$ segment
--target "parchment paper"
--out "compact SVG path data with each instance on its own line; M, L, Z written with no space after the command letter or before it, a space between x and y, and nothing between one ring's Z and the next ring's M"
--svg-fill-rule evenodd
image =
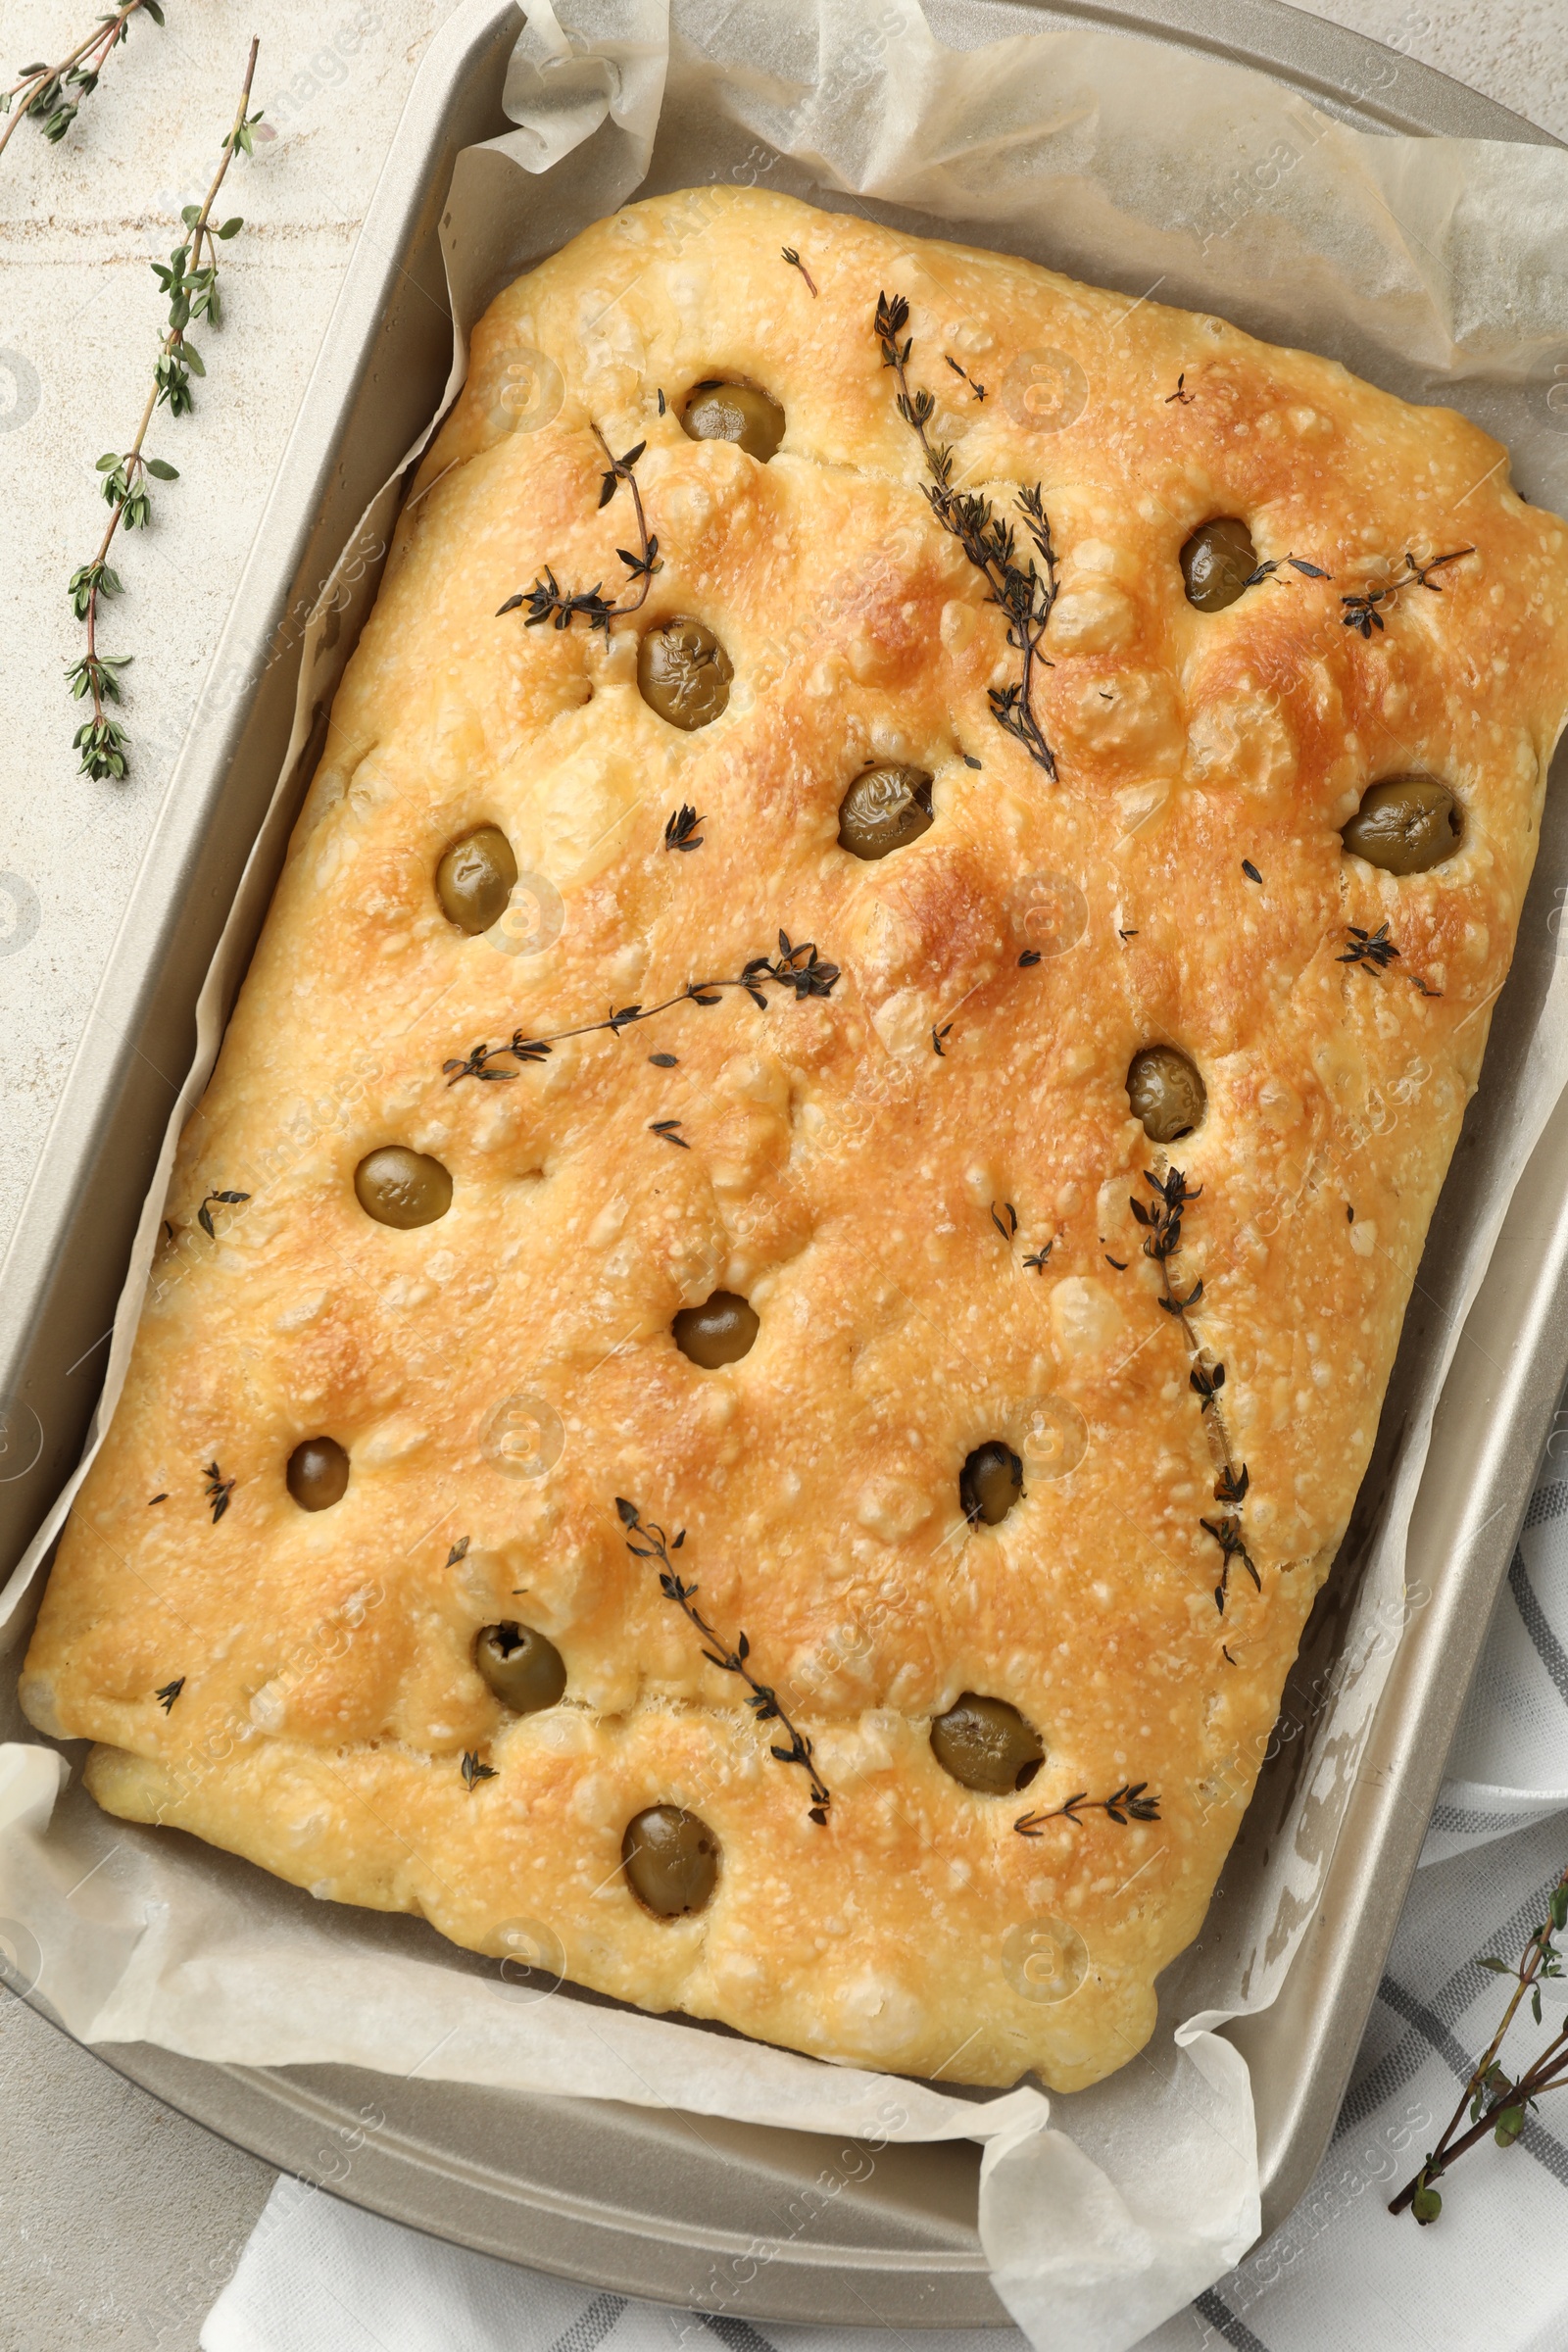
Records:
M1537 502L1568 512L1568 153L1529 147L1374 137L1348 130L1257 75L1114 33L1042 32L978 47L974 10L900 0L533 0L506 88L515 132L459 159L444 235L459 331L449 400L462 378L467 327L506 279L630 196L701 182L760 184L1033 258L1127 292L1222 312L1252 331L1325 352L1409 399L1449 401L1511 444L1516 483ZM980 2230L1001 2297L1037 2346L1121 2352L1227 2270L1259 2229L1255 2139L1247 2065L1215 2026L1273 1999L1310 1916L1404 1607L1404 1542L1437 1396L1512 1189L1568 1074L1568 979L1538 940L1530 983L1503 998L1483 1087L1484 1122L1443 1205L1446 1268L1441 1304L1400 1396L1403 1435L1384 1485L1349 1624L1246 1947L1167 1973L1160 2026L1147 2055L1093 2091L1051 2101L1032 2088L982 2098L812 2061L497 1977L414 1924L321 1905L222 1855L100 1816L43 1743L0 1747L0 1949L74 2034L87 2040L150 2040L195 2056L270 2065L324 2061L659 2105L886 2140L967 2136L984 2142ZM198 1010L199 1055L172 1121L116 1326L101 1421L119 1396L178 1130L205 1084L270 873L296 808L310 711L341 674L402 490L396 477L375 503L307 630L290 760ZM0 1627L17 1614L78 1482L73 1482L0 1602Z

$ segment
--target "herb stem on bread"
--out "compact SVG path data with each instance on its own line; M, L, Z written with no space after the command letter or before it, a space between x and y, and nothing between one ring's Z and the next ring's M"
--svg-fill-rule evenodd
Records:
M1020 681L987 691L996 723L1021 743L1031 759L1053 779L1056 773L1054 756L1033 710L1033 686L1036 662L1052 665L1039 649L1057 594L1056 560L1039 484L1017 490L1015 501L1029 537L1045 567L1043 575L1033 558L1017 561L1015 526L998 517L988 497L954 488L952 448L932 442L927 428L937 406L929 390L910 390L907 372L913 338L906 334L909 307L905 297L880 294L873 319L884 366L893 371L898 388L898 412L917 436L932 479L922 490L940 525L956 538L988 586L988 600L1005 615L1007 644L1023 657Z
M622 481L630 488L640 543L636 553L620 548L615 552L628 570L628 594L612 602L602 594L602 581L589 590L563 590L549 565L537 576L528 590L513 595L497 610L499 618L526 605L525 627L551 624L564 631L579 616L609 637L612 619L634 613L645 603L654 574L662 568L657 536L649 532L635 467L647 448L644 440L616 459L596 421L590 426L609 464L602 477L598 506L601 511L612 501Z
M155 1697L167 1716L172 1710L172 1706L182 1691L186 1678L182 1676L170 1682L156 1690Z
M1226 1380L1223 1362L1205 1363L1200 1342L1187 1319L1202 1302L1204 1287L1200 1276L1183 1298L1178 1294L1171 1280L1171 1260L1180 1252L1184 1214L1201 1198L1202 1186L1189 1188L1184 1171L1172 1167L1162 1178L1146 1169L1145 1180L1155 1197L1151 1204L1134 1196L1129 1201L1135 1221L1145 1230L1144 1254L1157 1266L1163 1286L1159 1305L1178 1322L1194 1359L1188 1378L1204 1416L1211 1413ZM1214 1594L1217 1610L1223 1615L1233 1566L1244 1568L1259 1592L1262 1582L1246 1546L1240 1510L1250 1486L1248 1465L1232 1461L1217 1413L1214 1421L1224 1452L1213 1492L1214 1499L1224 1507L1218 1520L1200 1519L1200 1524L1220 1547L1222 1567Z
M1430 578L1431 573L1475 552L1473 545L1458 550L1418 563L1412 552L1405 551L1405 573L1374 589L1342 596L1344 625L1358 631L1364 640L1370 640L1374 627L1381 632L1386 626L1384 614L1380 608L1396 599L1399 590L1417 585L1433 593L1441 593L1444 583Z
M125 0L125 4L97 20L93 29L57 64L35 63L22 69L18 80L0 94L0 116L9 117L0 132L0 154L23 119L34 119L48 142L59 144L74 122L82 101L95 91L103 71L115 48L126 39L130 19L141 14L162 28L166 22L160 0Z
M203 318L216 329L222 319L218 280L218 242L229 240L244 223L237 216L214 227L210 215L235 153L254 154L253 132L263 116L247 112L260 42L252 41L235 120L220 148L221 160L202 204L183 207L184 238L165 264L151 265L170 306L153 378L133 441L127 451L107 453L96 463L111 514L94 558L73 574L67 587L76 618L87 625L86 653L67 669L67 687L75 702L90 697L92 716L77 729L73 747L82 754L78 772L97 781L125 778L130 766L123 724L108 716L105 705L122 701L118 673L134 657L99 653L97 635L101 604L122 593L122 581L108 560L117 531L147 526L151 514L150 480L177 480L177 470L162 459L143 456L145 439L158 407L167 404L173 417L192 412L191 375L206 375L199 350L187 339L190 323Z
M720 991L743 989L760 1010L769 1009L764 989L769 983L793 993L797 1002L829 997L840 976L840 967L820 957L812 942L794 944L783 930L779 931L777 956L754 956L735 977L689 981L681 991L653 1006L634 1004L612 1010L604 1019L530 1037L518 1029L506 1044L478 1043L465 1058L447 1060L442 1067L450 1086L469 1077L487 1081L514 1079L518 1070L494 1067L498 1059L510 1057L520 1064L545 1060L558 1043L606 1030L614 1034L688 1003L707 1007L720 1003Z
M1068 1821L1076 1828L1083 1828L1081 1816L1086 1812L1102 1811L1110 1821L1120 1826L1127 1826L1128 1822L1150 1823L1159 1821L1158 1798L1148 1794L1148 1783L1121 1785L1105 1798L1091 1799L1085 1791L1076 1792L1057 1807L1049 1811L1025 1813L1014 1822L1014 1832L1026 1837L1039 1837L1048 1823L1059 1819Z
M1459 2156L1490 2134L1499 2148L1513 2147L1528 2128L1530 2114L1545 2091L1568 2086L1568 2021L1561 2026L1533 2062L1514 2081L1499 2063L1502 2044L1527 1997L1537 2026L1543 2022L1542 1982L1564 1976L1563 1956L1554 1939L1568 1928L1568 1869L1546 1895L1546 1918L1535 1929L1517 1964L1488 1955L1479 1964L1490 1973L1515 1981L1500 2022L1463 2088L1456 2107L1435 2148L1387 2207L1395 2218L1408 2208L1420 2226L1436 2222L1444 2204L1437 2184ZM1468 2111L1470 2128L1460 2131Z
M781 248L781 257L786 264L798 270L813 297L817 296L819 291L812 277L809 270L797 249L786 245Z
M661 1592L679 1608L708 1646L703 1654L712 1665L743 1680L749 1690L746 1704L753 1709L758 1724L776 1721L787 1736L788 1745L772 1743L769 1752L780 1762L802 1768L808 1773L810 1800L808 1819L824 1827L831 1795L812 1762L812 1743L791 1723L772 1687L759 1681L749 1666L750 1642L742 1631L733 1648L726 1648L717 1633L695 1606L698 1585L681 1580L670 1555L684 1544L684 1529L671 1540L660 1524L644 1522L635 1502L616 1496L616 1511L626 1531L626 1547L635 1557L659 1561ZM631 1542L634 1534L644 1539L641 1544Z

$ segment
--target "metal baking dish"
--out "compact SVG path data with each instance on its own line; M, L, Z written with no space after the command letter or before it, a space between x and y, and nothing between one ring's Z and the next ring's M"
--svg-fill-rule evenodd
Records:
M451 329L437 229L456 153L508 127L499 101L521 12L506 0L469 0L436 37L416 76L48 1141L0 1273L0 1565L10 1568L78 1457L102 1371L101 1349L171 1104L193 1051L195 999L273 788L293 718L301 620L364 510L436 405L450 361ZM866 2173L833 2140L721 2121L326 2068L263 2070L206 2064L140 2044L98 2051L122 2074L256 2155L393 2218L500 2256L629 2292L762 2319L940 2327L1005 2325L975 2230L979 2151L970 2144L885 2149ZM1307 2183L1327 2143L1568 1363L1568 1108L1561 1105L1529 1165L1446 1384L1409 1541L1409 1586L1430 1598L1405 1627L1313 1925L1273 2008L1230 2030L1252 2067L1267 2228L1277 2227ZM1149 0L1123 7L1069 0L927 0L938 33L960 46L1052 23L1118 28L1260 68L1360 128L1552 143L1499 107L1359 35L1265 0ZM1237 1934L1306 1742L1285 1736L1264 1773L1198 1948L1181 1963L1184 2006L1200 2008L1204 1963ZM1568 871L1568 817L1561 761L1507 999L1527 1012L1544 991L1556 950L1549 876ZM1356 1525L1315 1613L1281 1714L1284 1733L1302 1725L1334 1660L1367 1530ZM1401 1347L1400 1365L1418 1361L1442 1325L1449 1188L1435 1223ZM1485 1152L1489 1091L1509 1078L1494 1050L1459 1152ZM1397 1369L1364 1497L1374 1497L1400 1420ZM28 1739L5 1674L0 1734ZM248 912L259 929L274 876L254 877ZM372 566L345 625L355 627L376 583ZM810 2193L825 2167L840 2186Z

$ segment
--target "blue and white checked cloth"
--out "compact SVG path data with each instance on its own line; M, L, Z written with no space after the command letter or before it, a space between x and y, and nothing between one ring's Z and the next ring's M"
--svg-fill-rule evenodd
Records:
M1568 1857L1568 1481L1549 1458L1534 1495L1450 1759L1450 1765L1331 2148L1309 2189L1284 2227L1189 2309L1146 2339L1144 2351L1332 2352L1372 2344L1387 2352L1568 2352L1568 2097L1531 2120L1513 2150L1483 2144L1454 2170L1435 2228L1391 2220L1384 2207L1442 2129L1499 2012L1499 1982L1479 1965L1487 1953L1517 1957ZM291 2181L280 2182L200 2337L205 2352L1028 2352L1010 2331L919 2335L759 2326L731 2317L703 2317L581 2288L433 2241ZM1551 2009L1542 2030L1528 2024L1502 2054L1520 2056L1553 2029ZM1560 2016L1568 1984L1545 1987Z

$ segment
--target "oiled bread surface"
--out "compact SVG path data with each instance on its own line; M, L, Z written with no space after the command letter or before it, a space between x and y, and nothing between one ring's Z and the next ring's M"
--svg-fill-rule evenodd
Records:
M128 1384L65 1537L24 1680L35 1723L96 1741L89 1785L113 1812L177 1824L332 1900L421 1912L455 1941L497 1955L545 1931L579 1983L811 2052L955 2080L1086 2085L1130 2058L1152 2030L1156 1973L1196 1935L1367 1458L1409 1288L1510 956L1566 685L1568 561L1563 526L1511 492L1502 452L1474 426L1203 318L762 194L711 189L629 207L502 294L474 333L469 382L420 469L212 1084L184 1138ZM987 697L1020 673L982 577L926 504L924 461L871 329L879 290L908 298L909 382L936 395L931 437L1002 514L1038 481L1062 567L1033 693L1056 778L998 725ZM583 1024L777 954L780 930L842 967L830 996L769 988L564 1043L507 1082L444 1076L476 1044ZM560 938L533 955L454 928L431 881L446 846L483 822L503 829ZM1376 780L1420 770L1446 780L1464 810L1462 849L1428 874L1395 878L1346 854L1339 831ZM702 1610L809 1739L832 1803L817 1826L806 1783L625 1539L616 1496L666 1528ZM596 425L635 468L662 565L635 619L556 630L496 610L538 576L619 595L636 524L625 485L604 511ZM708 1909L663 1921L639 1906L619 1867L627 1821L661 1802L700 1813L723 1857ZM974 1793L938 1764L929 1725L968 1690L1008 1699L1039 1729L1047 1760L1022 1795ZM676 613L715 630L735 669L723 717L683 735L639 695L639 632ZM840 801L873 761L930 770L935 823L880 864L838 846ZM559 1706L513 1718L474 1670L477 1630L514 1618L550 1636L569 1673ZM360 1210L355 1166L386 1143L436 1156L455 1186L438 1223L394 1231ZM1161 1152L1129 1110L1130 1059L1160 1042L1188 1054L1208 1089L1200 1130ZM1195 528L1232 514L1278 566L1221 614L1193 610L1177 558ZM788 418L771 463L682 432L684 398L707 377L761 386ZM744 1360L704 1372L675 1348L671 1318L720 1288L749 1298L761 1328ZM1128 1205L1175 1162L1196 1189L1171 1280L1202 1299L1183 1326ZM959 1468L990 1440L1021 1455L1025 1496L999 1527L965 1522ZM351 1457L345 1499L307 1514L284 1489L290 1450L325 1433ZM1216 1608L1219 1461L1247 1466L1243 1567ZM1467 545L1475 550L1348 629L1339 600ZM1346 963L1351 929L1384 926L1397 960ZM665 850L666 818L700 811L701 848ZM1152 1822L1102 1809L1130 1784L1158 1805ZM1225 1385L1203 1412L1188 1332ZM234 1487L215 1523L207 1465Z

